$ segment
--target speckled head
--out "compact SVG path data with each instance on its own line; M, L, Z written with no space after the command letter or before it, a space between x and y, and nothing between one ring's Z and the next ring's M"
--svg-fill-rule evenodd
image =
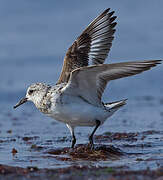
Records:
M31 85L30 85L27 90L26 95L26 97L21 99L14 107L15 108L16 108L21 105L28 101L31 101L37 106L45 95L47 94L48 90L50 87L50 86L43 83L35 83Z

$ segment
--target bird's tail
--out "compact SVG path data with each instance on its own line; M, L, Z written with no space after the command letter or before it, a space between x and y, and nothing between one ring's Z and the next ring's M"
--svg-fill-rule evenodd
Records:
M123 100L117 101L109 103L104 104L104 106L105 106L107 110L117 110L121 107L126 104L127 99L125 99Z

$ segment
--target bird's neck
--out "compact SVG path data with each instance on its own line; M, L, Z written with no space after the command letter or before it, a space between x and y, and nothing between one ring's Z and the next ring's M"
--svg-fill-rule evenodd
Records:
M33 101L35 105L40 111L44 113L48 113L51 105L50 101L51 103L50 98L51 100L51 95L50 91L51 87L48 87L46 91L38 94L37 98Z

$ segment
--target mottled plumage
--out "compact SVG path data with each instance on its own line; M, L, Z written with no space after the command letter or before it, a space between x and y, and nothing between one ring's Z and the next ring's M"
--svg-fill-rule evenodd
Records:
M108 82L113 80L138 74L144 71L147 71L161 62L160 60L156 60L138 61L109 64L103 64L111 47L116 24L114 21L117 16L113 16L114 12L109 12L110 9L107 9L90 24L77 39L68 50L64 59L64 62L61 74L59 79L55 86L51 86L41 83L32 84L28 89L25 98L21 99L19 103L14 106L14 108L28 101L32 101L41 112L57 120L66 124L72 135L72 149L76 142L74 131L75 126L95 126L95 127L89 139L91 147L93 147L93 136L97 128L104 123L107 118L111 116L121 107L126 104L126 99L110 103L105 103L100 100Z

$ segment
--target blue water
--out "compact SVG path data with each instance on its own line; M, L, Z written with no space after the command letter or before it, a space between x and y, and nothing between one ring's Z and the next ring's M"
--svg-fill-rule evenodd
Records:
M0 143L0 149L1 153L0 162L4 164L24 166L31 165L38 165L38 161L40 167L46 167L45 160L40 158L38 154L34 152L29 152L31 144L24 144L21 139L23 136L39 136L39 140L32 142L49 148L52 146L58 147L69 146L71 137L68 130L64 125L44 116L30 103L23 106L16 110L11 109L19 99L25 95L26 88L33 82L45 82L49 84L55 84L59 76L65 52L75 39L90 22L100 13L105 9L109 7L113 10L118 17L115 38L112 48L106 63L110 63L122 61L126 61L152 59L163 59L163 15L162 10L163 4L163 0L146 0L132 1L128 0L120 1L109 0L105 1L61 1L48 1L16 0L12 1L8 0L1 0L0 3L0 136L4 143ZM109 84L107 89L104 94L104 100L107 102L124 98L128 98L128 105L116 114L103 126L97 131L97 135L107 131L122 132L133 132L149 130L162 130L163 124L162 114L163 90L163 64L149 71L136 76L114 81ZM79 138L78 143L86 143L89 128L78 128L77 131ZM66 164L49 160L49 167L56 167L57 164L64 165ZM69 140L61 144L56 140L64 135ZM13 158L11 152L13 147L17 148L19 152L17 156ZM53 140L52 144L47 145L48 140ZM12 130L12 133L7 133L8 130ZM17 141L12 141L13 137ZM82 131L82 136L79 132Z

